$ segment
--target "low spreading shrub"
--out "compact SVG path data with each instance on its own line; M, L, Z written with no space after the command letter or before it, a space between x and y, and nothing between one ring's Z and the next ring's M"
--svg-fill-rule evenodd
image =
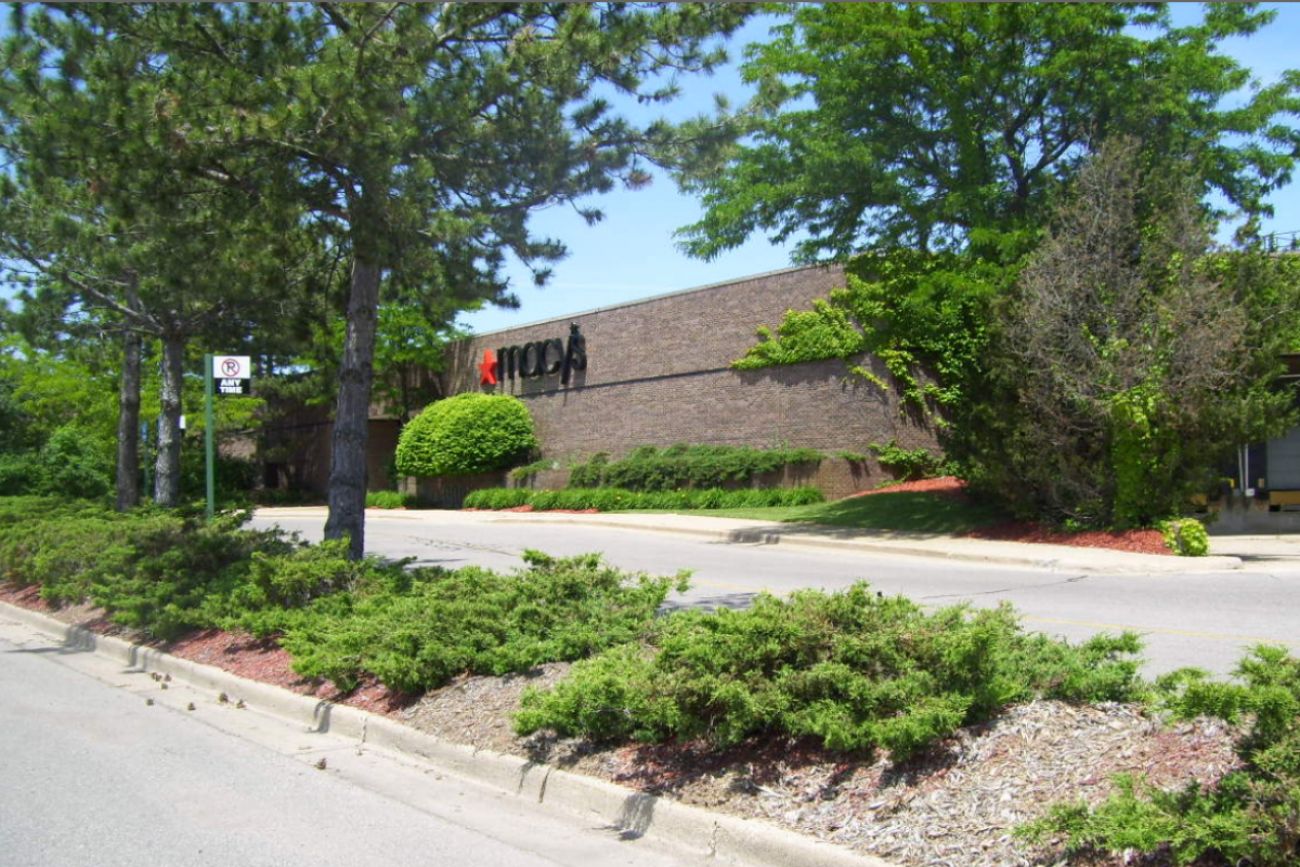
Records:
M1164 856L1176 864L1248 864L1257 867L1288 867L1300 862L1300 661L1280 647L1260 646L1241 662L1237 671L1240 683L1214 682L1202 671L1187 668L1158 679L1159 702L1177 719L1213 716L1245 726L1236 746L1242 765L1211 787L1194 782L1179 790L1162 791L1129 774L1116 779L1118 792L1094 808L1082 803L1056 806L1044 819L1025 827L1021 833L1033 839L1064 834L1070 853L1124 853L1128 856Z
M1169 520L1161 524L1165 545L1179 556L1206 556L1209 551L1209 537L1205 526L1196 518L1181 518Z
M586 510L611 511L640 509L671 510L782 507L805 505L822 502L825 498L815 487L790 488L677 490L642 492L615 488L544 490L512 489L484 489L470 493L463 502L465 508L490 509L505 509L528 505L537 510Z
M549 690L527 691L515 723L520 734L550 727L565 735L653 741L702 737L724 746L754 735L773 733L817 739L828 749L855 751L883 747L900 759L967 724L988 718L1007 704L1042 696L1081 701L1130 699L1140 690L1133 655L1141 648L1136 636L1098 637L1080 647L1022 632L1010 607L976 611L957 606L929 614L902 597L882 598L861 583L842 593L798 591L785 600L761 594L747 610L683 611L661 619L645 644L626 644L574 666L569 677Z
M347 690L369 675L396 689L411 692L432 688L465 671L497 675L557 660L572 660L636 639L646 632L671 588L685 589L685 576L662 578L627 574L603 564L597 554L558 559L526 551L526 569L507 575L476 567L447 571L374 558L350 559L345 539L305 546L278 533L239 529L245 515L224 515L213 521L149 509L122 515L98 506L27 497L0 499L0 577L22 584L39 585L43 596L57 603L88 600L105 608L113 621L155 638L172 639L194 629L215 627L279 639L304 677L328 677Z
M294 656L294 669L307 677L326 677L347 690L369 674L392 688L409 693L435 688L459 673L501 674L526 670L544 662L577 659L636 638L646 631L672 586L684 587L684 575L674 579L625 574L602 563L598 554L556 559L533 551L524 553L527 568L509 576L472 566L451 572L435 569L399 570L381 581L319 598L287 624L280 643Z
M200 513L180 514L147 508L123 515L92 504L65 504L33 498L0 500L0 577L24 585L39 585L42 597L58 604L90 601L106 609L114 622L160 639L171 639L188 630L209 624L201 610L210 595L226 592L240 582L255 552L282 555L294 547L279 532L240 530L245 514L223 515L208 523Z
M576 488L614 487L637 491L670 491L686 488L711 488L750 483L756 476L779 471L788 465L815 464L824 458L823 453L810 449L777 448L765 450L734 446L680 444L661 449L651 446L639 447L620 460L609 462L607 454L601 453L571 468L569 486Z
M404 426L400 434L395 456L395 467L400 474L411 476L461 475L499 470L519 464L537 447L531 416L522 402L511 396L468 392L435 402Z

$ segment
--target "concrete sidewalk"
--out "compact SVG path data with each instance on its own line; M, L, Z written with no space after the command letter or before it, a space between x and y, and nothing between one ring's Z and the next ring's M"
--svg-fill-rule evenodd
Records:
M1111 549L973 539L948 535L858 529L667 513L618 513L510 512L431 510L368 510L368 514L415 522L564 524L687 535L714 539L721 543L798 546L896 556L918 556L983 563L1113 573L1169 574L1215 572L1241 569L1246 561L1300 558L1300 537L1223 536L1211 538L1212 556L1193 558L1124 552ZM258 509L258 515L272 518L277 515L324 518L324 507Z

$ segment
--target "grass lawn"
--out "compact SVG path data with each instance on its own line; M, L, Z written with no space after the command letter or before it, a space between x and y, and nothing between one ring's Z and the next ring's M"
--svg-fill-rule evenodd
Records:
M997 523L1007 519L1005 514L990 506L974 503L950 495L922 492L900 492L858 497L804 506L680 511L681 514L752 519L779 522L809 523L840 527L949 534L966 532L977 527Z

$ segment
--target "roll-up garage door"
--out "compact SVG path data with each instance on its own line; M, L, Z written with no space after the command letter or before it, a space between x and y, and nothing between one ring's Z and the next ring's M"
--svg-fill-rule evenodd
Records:
M1269 490L1300 490L1300 427L1289 430L1282 438L1270 440L1267 445L1267 481Z

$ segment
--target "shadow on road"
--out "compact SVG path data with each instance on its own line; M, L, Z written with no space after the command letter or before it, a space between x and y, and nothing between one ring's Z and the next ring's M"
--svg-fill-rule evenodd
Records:
M723 608L737 610L749 607L758 593L754 592L739 592L710 596L668 600L659 609L661 613L668 613L681 610L694 609L709 611L714 611Z

